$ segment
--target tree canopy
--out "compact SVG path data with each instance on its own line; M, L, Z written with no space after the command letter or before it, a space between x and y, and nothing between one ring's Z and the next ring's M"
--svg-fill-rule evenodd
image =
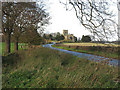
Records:
M87 35L85 37L83 34L81 41L84 42L90 42L91 41L91 37Z

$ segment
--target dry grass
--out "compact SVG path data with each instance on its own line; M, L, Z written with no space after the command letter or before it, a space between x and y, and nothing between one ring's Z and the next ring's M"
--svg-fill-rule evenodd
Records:
M116 47L120 46L120 45L114 44L107 44L95 43L63 43L63 45L78 46L112 46Z

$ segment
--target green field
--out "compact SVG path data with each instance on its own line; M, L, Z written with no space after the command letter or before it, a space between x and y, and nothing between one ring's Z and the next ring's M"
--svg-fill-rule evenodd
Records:
M4 42L0 42L0 54L4 55L5 53L5 43ZM11 53L15 52L14 51L14 43L11 43ZM19 43L18 48L19 50L23 48L19 47L22 45L23 46L27 44L24 43Z
M3 60L2 86L4 88L117 88L118 86L118 81L117 83L118 77L118 68L116 67L110 67L110 66L99 63L91 62L85 59L82 59L71 55L47 48L42 48L43 47L40 48L29 50L24 51L22 50L15 54L12 54L8 56L4 56L3 59Z

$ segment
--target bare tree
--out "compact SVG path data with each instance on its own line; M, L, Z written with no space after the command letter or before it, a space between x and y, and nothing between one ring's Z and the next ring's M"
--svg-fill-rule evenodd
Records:
M10 2L4 2L6 3L2 3L2 33L4 34L5 44L5 49L6 53L10 53L10 47L11 33L13 32L13 28L15 23L15 19L16 19L18 15L19 17L20 11L21 13L22 8L19 10L17 10L17 13L15 7L16 7L16 3L11 3L13 2L8 3Z
M4 2L2 6L3 9L2 10L3 13L2 20L3 18L2 22L3 26L2 31L5 37L6 53L10 53L10 43L11 35L12 33L15 39L14 42L15 40L15 49L17 52L18 48L18 44L19 38L24 31L27 30L27 26L34 25L36 29L37 28L40 28L46 24L48 24L49 19L49 15L44 9L44 5L40 4L39 5L34 2L13 2L7 3L9 2ZM40 23L39 25L37 24Z
M31 5L29 7L25 8L23 12L21 12L21 13L16 20L16 24L15 28L18 28L13 31L13 35L15 39L15 51L18 51L18 43L19 39L23 32L27 32L27 30L31 29L28 27L30 27L34 26L34 30L36 30L40 28L41 30L42 26L43 26L47 24L49 24L49 15L46 11L45 13L44 6L44 5L40 3L39 6L37 3L33 4L32 5L35 5L33 6L32 7L31 9Z
M117 23L115 22L113 17L116 15L111 11L109 7L111 6L109 5L113 3L112 2L111 0L66 0L67 2L65 3L61 2L59 3L63 3L66 7L68 11L69 10L71 9L68 7L72 7L75 11L77 17L82 25L86 28L92 33L93 33L94 38L97 37L97 39L102 40L108 40L112 35L112 39L113 37L117 32Z

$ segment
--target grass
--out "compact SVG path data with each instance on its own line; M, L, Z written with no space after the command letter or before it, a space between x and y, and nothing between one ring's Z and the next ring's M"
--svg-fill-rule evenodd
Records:
M119 59L118 54L119 53L106 52L107 51L102 52L104 51L100 51L94 50L96 51L86 50L73 48L65 47L61 45L60 46L58 45L59 46L53 45L52 44L53 47L67 50L72 51L78 52L91 54L105 57L110 58Z
M114 46L115 47L120 46L120 45L114 44L107 44L95 43L63 43L63 45L78 46Z
M5 42L0 42L0 54L4 55L5 53ZM14 51L14 43L11 43L11 53L15 52ZM19 43L18 48L20 50L23 48L19 47L22 45L23 46L26 44L24 43Z
M47 48L41 48L43 47L35 49L27 50L24 51L22 50L17 53L14 53L8 56L4 56L3 59L3 66L2 80L2 87L5 88L117 88L119 84L117 81L118 79L118 68L116 67L112 67L98 63L87 61L89 60L79 58L68 54Z

